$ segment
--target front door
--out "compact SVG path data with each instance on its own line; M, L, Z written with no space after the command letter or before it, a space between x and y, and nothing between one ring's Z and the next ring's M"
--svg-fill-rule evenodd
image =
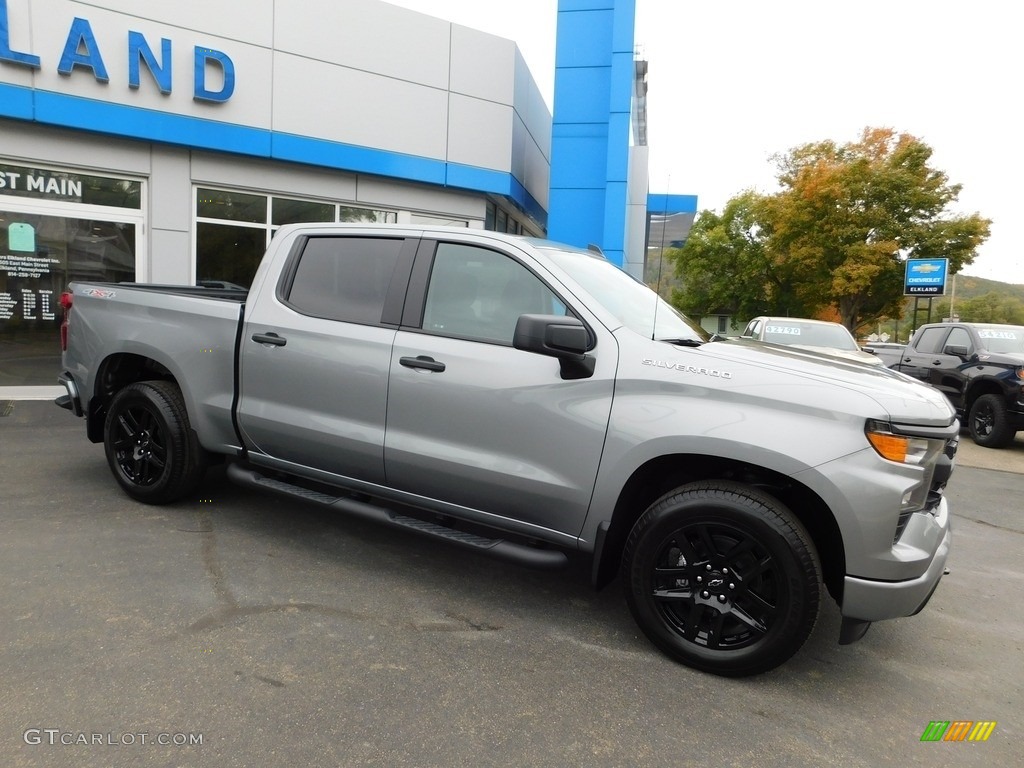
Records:
M558 360L512 348L512 336L520 314L576 314L525 262L509 254L474 245L440 242L436 248L419 327L399 330L392 353L385 451L386 475L390 487L473 510L472 518L499 523L507 518L576 536L582 526L593 490L609 417L617 350L610 336L596 336L596 372L588 379L562 380Z

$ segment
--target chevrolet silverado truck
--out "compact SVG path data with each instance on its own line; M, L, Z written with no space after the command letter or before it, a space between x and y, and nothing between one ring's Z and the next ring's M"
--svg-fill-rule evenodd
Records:
M958 322L926 324L917 329L894 368L934 387L947 397L968 429L974 443L991 448L1005 448L1014 441L1017 431L1024 429L1024 326Z
M718 675L743 676L770 670L792 657L813 630L824 589L837 601L843 617L839 643L858 641L873 621L913 615L927 603L943 574L950 543L950 515L943 491L953 469L960 425L943 395L890 370L752 342L714 340L644 286L598 254L557 244L478 230L392 225L305 224L284 226L276 233L247 293L223 288L74 283L64 296L62 406L85 418L87 439L102 445L113 477L128 495L142 503L166 504L193 494L211 462L226 462L226 476L247 486L365 518L527 566L558 567L574 552L589 555L596 587L620 576L631 613L654 645L683 664Z

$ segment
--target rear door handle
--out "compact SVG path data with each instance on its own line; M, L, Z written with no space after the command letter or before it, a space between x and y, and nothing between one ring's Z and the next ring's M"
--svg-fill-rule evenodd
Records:
M265 334L255 333L251 336L252 340L262 344L268 344L276 346L285 346L287 342L286 339L273 332L269 332Z
M444 363L436 361L432 358L427 356L419 356L415 357L404 357L400 358L400 364L405 367L436 372L443 372L446 367Z

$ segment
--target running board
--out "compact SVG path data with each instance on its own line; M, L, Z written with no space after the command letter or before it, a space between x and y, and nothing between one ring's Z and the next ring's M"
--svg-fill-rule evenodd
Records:
M500 539L492 539L468 532L455 530L435 523L399 514L386 508L345 496L334 496L263 476L255 471L231 462L226 471L228 478L237 484L272 492L292 498L343 511L370 521L387 525L438 539L500 559L524 566L541 569L556 569L566 566L568 559L563 551L540 549Z

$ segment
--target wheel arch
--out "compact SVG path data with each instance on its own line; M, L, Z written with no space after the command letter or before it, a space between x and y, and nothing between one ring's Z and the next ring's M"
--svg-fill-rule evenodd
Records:
M610 523L603 527L594 561L593 580L596 588L605 587L618 573L625 544L631 530L644 511L660 497L680 486L699 481L727 480L751 486L776 499L787 507L808 531L820 559L824 582L833 598L841 603L845 571L845 552L839 527L834 515L822 498L811 489L789 477L773 470L730 458L689 454L672 454L651 459L636 469L625 484L616 502Z
M93 391L87 410L87 436L91 442L98 443L103 441L104 424L108 407L115 394L126 386L136 382L148 380L163 380L173 382L180 387L178 380L166 366L150 357L131 353L115 353L104 359L98 368L94 381Z
M996 379L988 377L983 377L972 380L969 385L965 394L962 412L965 420L969 415L974 403L981 397L988 394L996 395L1000 397L1005 397L1005 390Z

